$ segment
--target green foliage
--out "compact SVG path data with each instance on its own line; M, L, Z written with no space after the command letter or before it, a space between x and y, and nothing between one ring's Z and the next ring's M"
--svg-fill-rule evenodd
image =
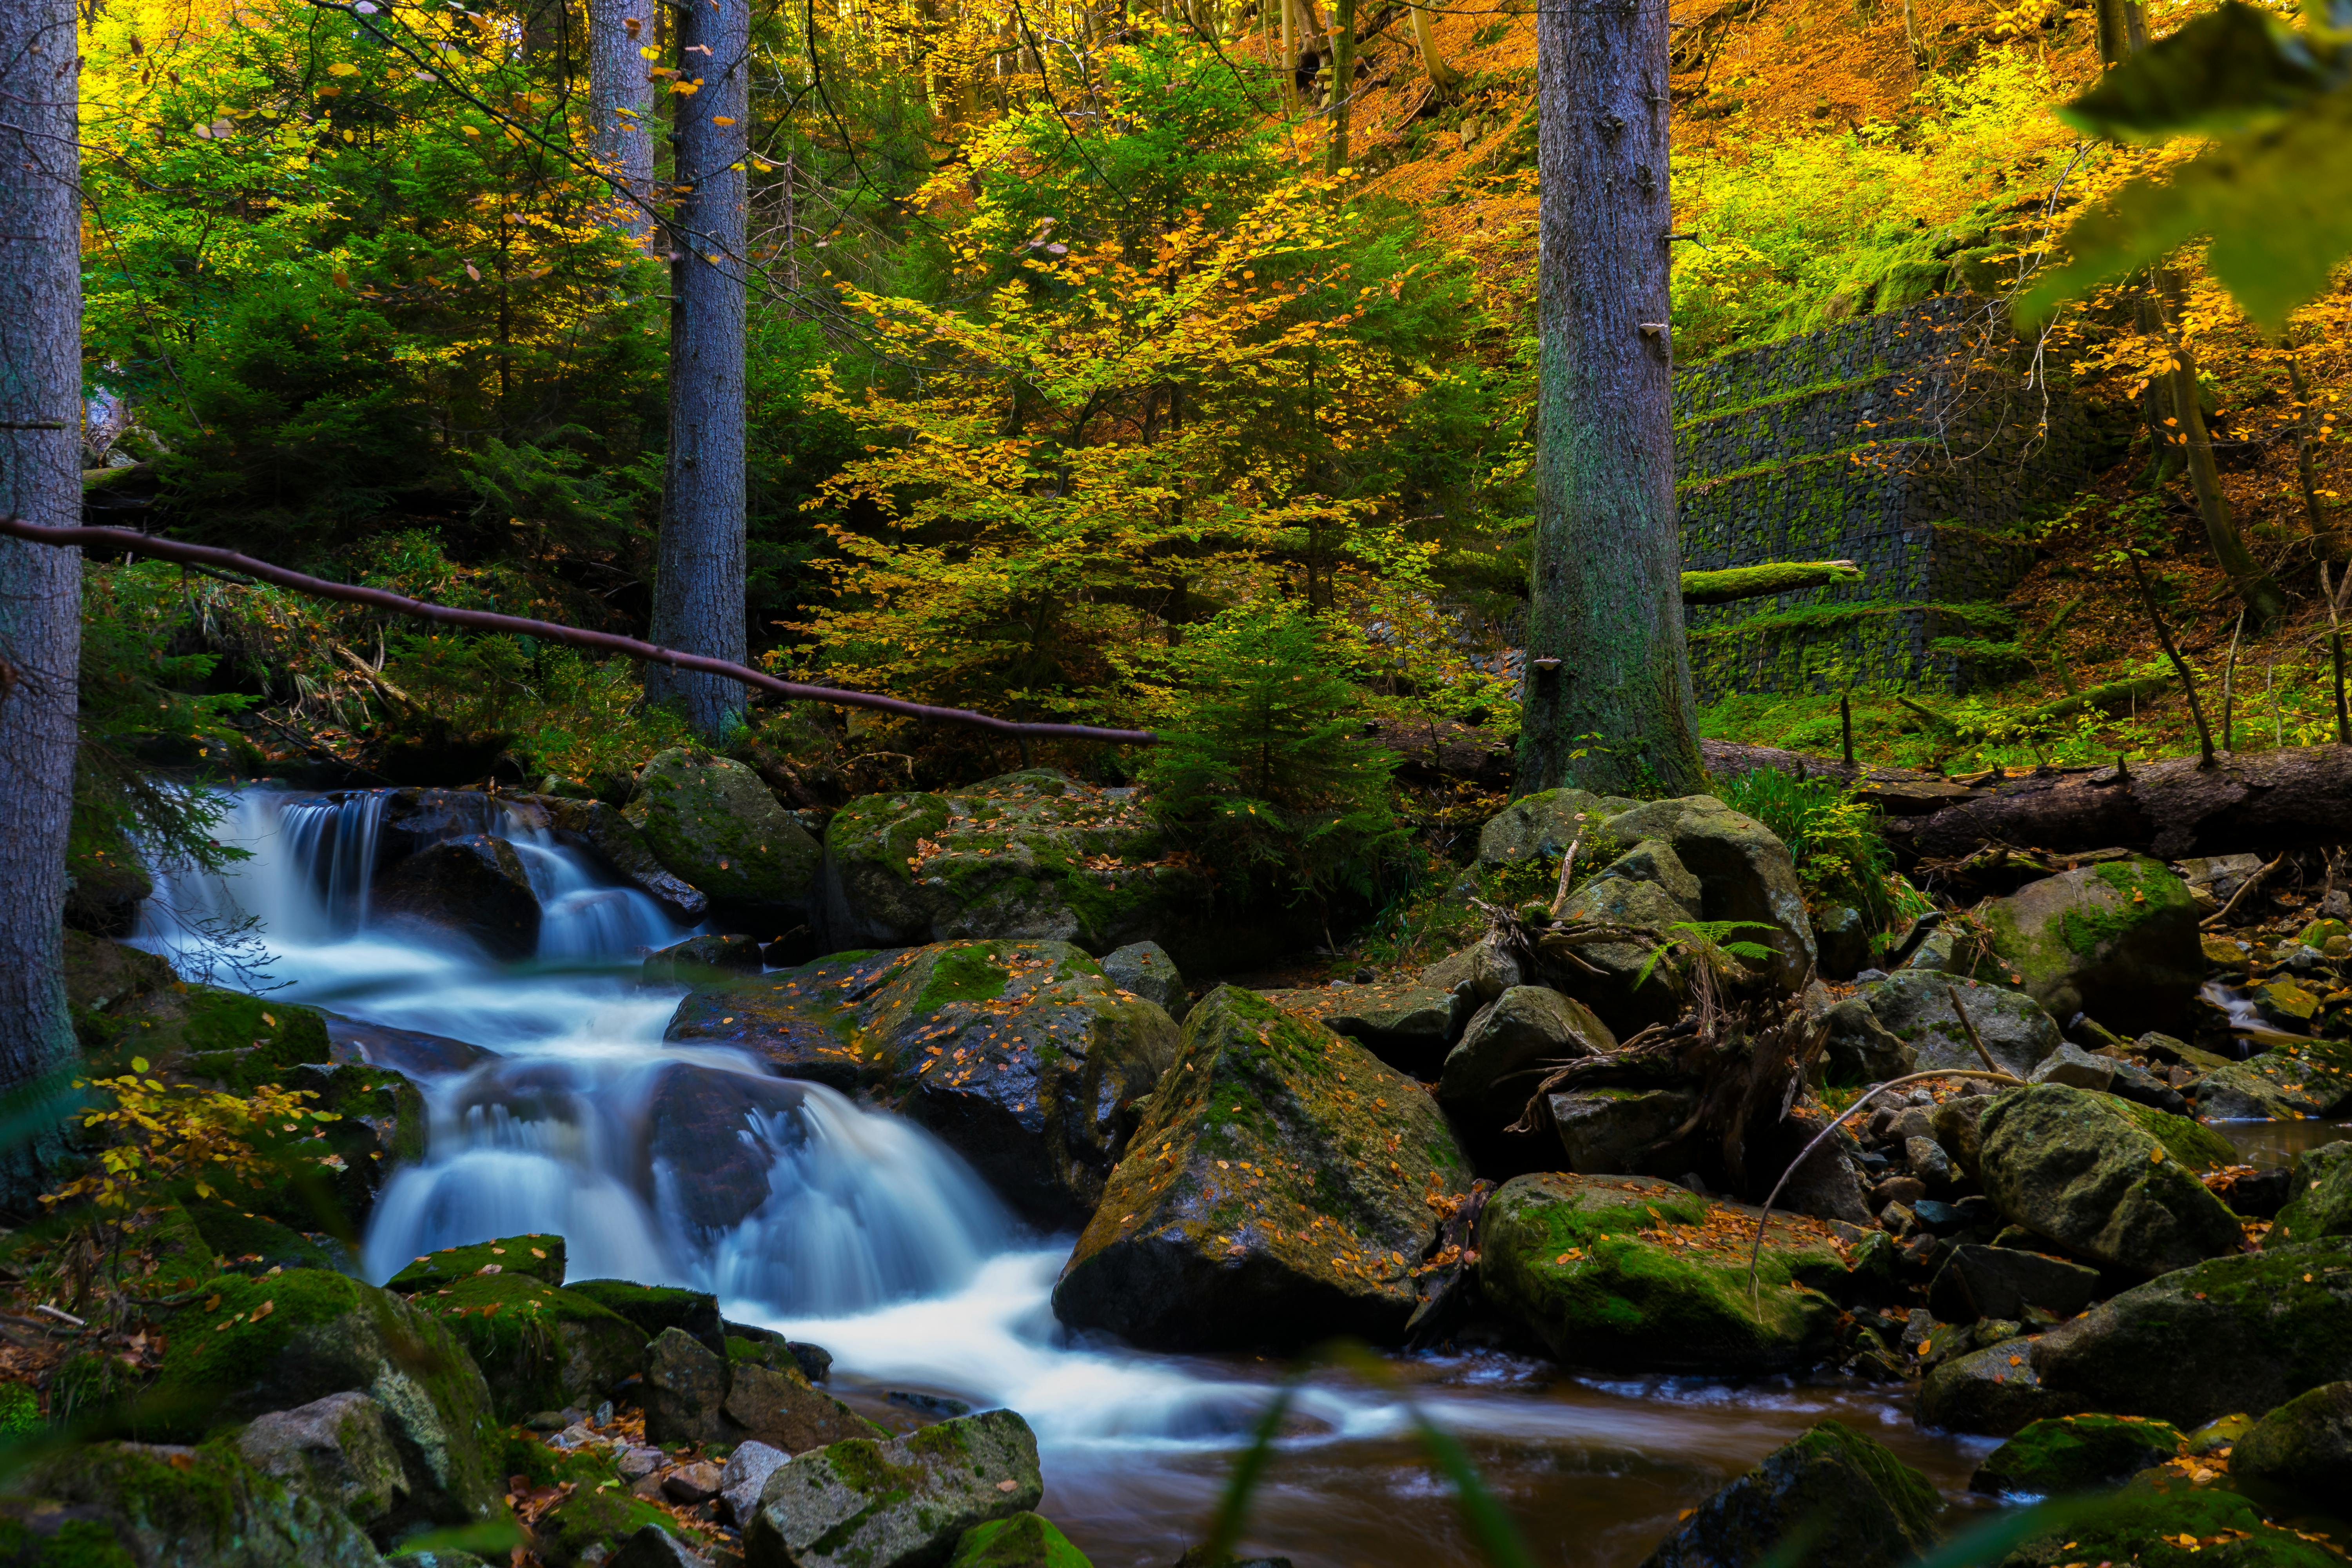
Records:
M1715 792L1728 805L1762 823L1789 847L1810 900L1817 907L1847 903L1862 910L1874 928L1883 930L1891 922L1897 897L1892 851L1877 831L1874 813L1832 779L1822 776L1801 780L1773 769L1756 769L1719 784Z
M1390 799L1395 756L1360 738L1362 697L1346 676L1327 623L1294 608L1222 613L1167 656L1181 686L1171 720L1143 769L1156 814L1175 837L1235 883L1272 883L1287 893L1325 902L1340 890L1369 899L1401 849L1403 837Z

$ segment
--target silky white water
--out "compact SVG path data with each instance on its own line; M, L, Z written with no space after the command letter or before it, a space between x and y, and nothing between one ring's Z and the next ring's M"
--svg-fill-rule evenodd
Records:
M498 1056L424 1083L432 1119L426 1160L392 1173L366 1227L362 1267L373 1280L437 1247L531 1232L563 1235L572 1278L625 1278L715 1291L727 1315L824 1345L835 1356L834 1389L886 1418L881 1392L903 1388L1018 1409L1038 1433L1048 1486L1045 1508L1102 1567L1168 1563L1206 1526L1232 1458L1273 1396L1284 1369L1253 1357L1160 1357L1072 1339L1053 1319L1049 1296L1070 1240L1026 1234L962 1161L922 1130L814 1084L788 1084L730 1050L664 1047L661 1036L684 988L638 983L642 952L687 934L642 892L614 885L584 856L508 817L490 826L520 853L545 911L537 959L502 966L449 934L382 920L369 907L383 796L364 791L327 797L255 789L240 794L220 837L253 857L223 877L162 876L136 941L200 968L196 926L257 917L278 994L360 1021L464 1040ZM1249 1538L1304 1563L1417 1564L1470 1556L1445 1490L1412 1436L1405 1387L1427 1415L1462 1436L1546 1563L1637 1563L1681 1509L1828 1412L1868 1425L1941 1479L1965 1473L1966 1449L1915 1435L1888 1398L1861 1390L1662 1381L1609 1384L1556 1379L1534 1363L1490 1355L1395 1363L1396 1388L1326 1369L1304 1379ZM648 1112L681 1072L724 1106L742 1099L721 1140L667 1135ZM739 1215L718 1226L696 1220L722 1169L757 1177Z

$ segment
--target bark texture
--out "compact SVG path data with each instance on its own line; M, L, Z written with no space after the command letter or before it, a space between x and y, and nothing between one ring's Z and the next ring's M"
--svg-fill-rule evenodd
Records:
M615 196L625 199L616 227L640 240L650 231L650 221L643 207L625 200L633 195L639 203L650 198L653 174L653 94L648 58L639 51L654 46L653 0L589 0L589 90L593 156L614 176Z
M0 512L47 525L78 524L80 505L80 324L76 15L72 0L11 0L0 5ZM65 861L75 757L80 572L79 552L0 538L0 1097L21 1089L67 1062L74 1053L62 973L62 914L67 887ZM37 1143L0 1148L0 1205L23 1208L38 1189Z
M1532 570L1528 679L1517 789L1532 793L1570 783L1606 793L1692 794L1703 784L1682 609L1670 404L1667 16L1664 0L1562 0L1538 12L1540 219L1538 313L1540 372L1536 462L1537 532Z
M749 0L699 0L677 11L682 79L701 84L675 106L677 200L672 223L673 316L668 467L651 640L688 652L739 662L746 657L746 290L744 252L748 139ZM648 668L648 695L680 700L693 730L705 740L718 740L743 709L740 685L702 673Z

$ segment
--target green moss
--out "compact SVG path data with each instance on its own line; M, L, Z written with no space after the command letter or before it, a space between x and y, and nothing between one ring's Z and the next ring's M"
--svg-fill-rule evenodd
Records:
M1002 996L1012 974L1004 961L1005 947L996 942L960 942L942 945L932 957L930 969L922 988L910 1005L916 1012L928 1012L958 1001L974 1002L994 1000Z
M2115 1097L2105 1097L2123 1114L2163 1145L2168 1156L2191 1171L2213 1171L2237 1163L2235 1148L2226 1138L2203 1124L2160 1110Z
M564 1284L567 1251L562 1236L533 1234L439 1250L402 1268L385 1287L402 1294L439 1288L481 1275L494 1264L500 1274L527 1275L556 1287Z
M417 1307L449 1330L484 1373L498 1414L507 1420L603 1397L617 1381L641 1367L646 1336L639 1328L585 1296L554 1287L526 1274L467 1277L416 1299Z
M2115 904L2079 902L2062 916L2058 923L2060 939L2070 952L2085 958L2096 956L2104 947L2133 932L2166 908L2187 906L2191 900L2185 885L2165 868L2153 861L2135 857L2099 864L2092 869L2095 879L2116 893Z
M2002 1560L1999 1568L2054 1568L2067 1563L2132 1564L2144 1568L2341 1568L2341 1556L2269 1522L2257 1506L2242 1495L2217 1488L2192 1489L2184 1483L2134 1487L2094 1509L2067 1515L2061 1531L2021 1544Z
M2183 1434L2168 1423L2143 1417L2093 1414L2037 1421L2025 1426L1981 1463L1970 1483L1976 1490L2051 1496L2070 1494L2117 1483L2184 1450Z
M121 1543L111 1528L96 1521L76 1520L48 1532L28 1529L15 1520L0 1518L0 1560L21 1568L138 1568L138 1561Z
M685 1535L674 1516L628 1493L617 1477L581 1489L542 1516L534 1532L535 1555L549 1568L572 1568L593 1548L604 1547L609 1554L646 1525L653 1525L674 1536Z
M612 1279L566 1281L566 1291L587 1299L634 1324L649 1341L672 1326L698 1338L714 1330L719 1321L716 1299L707 1292Z
M1051 1521L1034 1512L1025 1512L972 1528L960 1538L948 1568L1091 1568L1087 1559Z
M868 797L850 802L827 826L827 850L837 857L856 856L882 865L900 880L910 884L915 877L909 863L917 858L919 840L935 836L951 818L947 800L937 795L903 795ZM868 841L879 849L878 855L867 851Z
M37 1430L43 1425L38 1396L35 1389L26 1383L0 1383L0 1438L13 1437Z
M192 1390L242 1388L263 1379L285 1352L289 1342L303 1328L374 1309L371 1288L341 1275L316 1269L295 1269L272 1277L219 1276L203 1287L207 1300L182 1309L173 1318L162 1371L163 1384Z
M348 1260L339 1247L302 1234L266 1214L245 1210L229 1202L191 1200L185 1207L194 1230L222 1268L259 1272L273 1268L339 1271Z

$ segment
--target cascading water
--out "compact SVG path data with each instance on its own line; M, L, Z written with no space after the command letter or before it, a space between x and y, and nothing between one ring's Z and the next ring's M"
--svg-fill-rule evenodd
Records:
M308 796L253 789L239 795L221 837L254 854L226 877L162 876L138 941L190 959L202 921L257 916L287 995L364 1022L461 1039L497 1055L424 1082L432 1118L427 1159L394 1173L379 1198L362 1248L372 1279L437 1247L529 1232L562 1234L573 1278L614 1277L714 1290L730 1317L787 1331L834 1352L835 1390L887 1415L873 1391L908 1387L1020 1410L1038 1432L1049 1486L1044 1506L1102 1568L1168 1563L1199 1535L1236 1449L1272 1395L1271 1367L1253 1358L1159 1358L1071 1341L1053 1320L1048 1297L1069 1242L1025 1235L965 1164L921 1130L722 1050L664 1047L661 1037L683 988L639 984L637 955L685 934L653 900L494 802L480 802L451 834L488 831L514 845L544 910L536 960L503 966L447 934L378 920L369 907L369 882L386 834L383 794ZM1972 1462L1968 1447L1916 1434L1888 1396L1843 1387L1554 1380L1532 1364L1491 1355L1396 1363L1428 1413L1456 1430L1525 1526L1540 1562L1603 1564L1636 1562L1685 1507L1826 1414L1870 1425L1913 1463L1956 1487ZM1249 1533L1252 1545L1306 1564L1417 1564L1474 1556L1392 1392L1329 1372L1308 1376Z

